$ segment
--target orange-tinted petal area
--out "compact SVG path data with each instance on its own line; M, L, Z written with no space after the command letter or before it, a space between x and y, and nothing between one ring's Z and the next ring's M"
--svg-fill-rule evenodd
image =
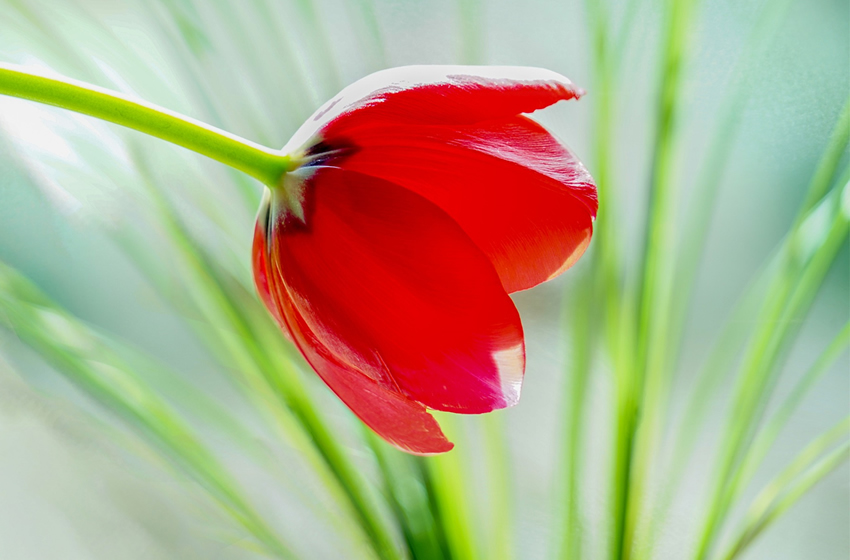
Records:
M385 179L414 191L438 205L454 218L491 260L508 293L530 288L559 274L574 264L588 246L597 209L596 188L585 168L571 152L539 124L523 116L463 126L434 126L373 122L340 131L341 137L328 137L325 141L331 146L356 142L353 148L331 159L327 163Z
M524 367L524 341L519 316L487 257L446 213L416 193L383 180L353 172L324 168L316 170L305 191L304 223L289 216L274 230L271 255L288 297L317 341L338 363L373 380L390 391L395 391L434 409L464 413L482 413L514 404L518 399Z

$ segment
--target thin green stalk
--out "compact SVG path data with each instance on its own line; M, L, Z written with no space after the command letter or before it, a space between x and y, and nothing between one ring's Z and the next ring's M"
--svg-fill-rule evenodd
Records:
M436 506L439 510L438 518L441 523L451 557L460 560L472 559L481 557L476 548L472 524L473 518L465 483L464 467L467 463L463 456L464 448L462 427L456 418L441 414L440 423L446 434L457 445L453 452L431 457L424 459L436 500Z
M324 85L327 91L323 92L327 98L342 89L343 83L338 65L333 55L332 43L328 34L324 18L320 16L314 0L295 0L296 5L304 17L309 28L306 35L312 41L311 45L306 46L307 51L312 53L314 57L322 59L320 63L309 65L314 70L319 70L323 75Z
M482 8L480 0L457 0L460 27L461 33L460 32L461 59L464 64L482 64L483 42L481 18Z
M685 332L685 320L689 316L696 276L710 225L723 172L734 145L741 120L740 115L748 100L751 80L763 55L774 42L792 0L767 0L748 38L741 57L737 61L719 113L718 123L700 173L689 215L685 222L688 226L676 255L677 264L674 270L672 315L667 333L666 345L670 349L669 364L674 368L680 358L681 342ZM646 524L643 547L636 555L636 560L641 560L649 554L658 525L673 493L668 477L661 499L656 501L660 507L655 510L655 503L648 506L655 514L644 517ZM677 470L688 453L684 451L692 444L689 440L671 448L679 450L674 462L672 478L678 478ZM709 386L700 386L694 393L700 396L694 407L700 410L709 401L703 397L712 393ZM703 376L706 385L721 376ZM742 334L724 339L731 341L742 338ZM719 367L711 367L711 371L720 371ZM724 348L732 345L728 342L723 342ZM734 353L726 352L726 358Z
M707 557L718 527L731 502L730 480L738 467L745 442L750 438L754 422L759 418L760 404L766 397L764 389L782 346L795 323L791 323L810 301L837 250L846 232L848 219L841 207L842 189L837 187L833 203L835 215L831 231L809 263L804 265L799 232L810 207L828 188L840 163L840 155L846 147L850 136L847 132L850 100L848 99L807 190L806 201L795 219L787 241L779 258L779 263L766 293L757 323L760 327L754 334L748 348L736 392L735 403L729 422L729 432L717 464L712 498L698 544L696 558L702 560ZM794 300L796 310L789 299L793 292L796 296Z
M580 560L582 556L582 521L580 511L581 495L583 426L594 345L598 328L593 312L599 300L594 296L595 277L592 272L584 276L573 300L574 305L568 321L565 317L564 324L571 324L570 336L572 361L569 368L564 421L564 436L562 466L564 490L562 502L565 511L562 526L553 533L559 536L557 556L565 560ZM596 270L599 254L593 253L592 270Z
M619 441L616 457L617 473L615 483L619 500L615 510L615 558L626 560L631 557L650 459L655 449L657 435L666 407L669 361L667 341L672 313L673 251L675 236L675 205L674 170L679 94L683 66L686 58L691 25L696 6L695 0L674 1L668 2L666 36L662 52L661 89L659 95L658 120L654 149L644 250L638 314L636 358L631 385L634 392L621 400L622 406Z
M361 41L369 44L374 52L376 65L379 69L387 66L387 50L384 41L383 36L373 0L357 0L353 5L358 6L357 15L363 22L366 27L365 33L361 31L359 34Z
M274 354L262 345L264 338L252 321L248 312L234 301L215 267L203 252L195 245L163 198L157 196L163 224L178 250L196 289L190 290L200 309L214 325L223 325L216 331L220 338L217 342L231 355L238 358L243 376L257 372L267 386L295 417L309 436L327 467L340 486L377 554L382 558L397 558L398 554L391 530L384 521L362 477L353 466L338 442L314 407L300 378L289 360L275 359ZM290 424L289 413L281 418L281 410L273 411L274 418L282 420L284 426ZM258 379L250 378L250 386L257 388ZM280 345L284 342L277 336L274 342ZM144 171L147 167L140 161L140 170Z
M843 329L839 332L815 363L797 383L777 410L769 422L760 432L749 448L740 468L741 485L746 484L752 477L781 431L797 408L800 403L821 376L828 371L829 367L850 345L850 321Z
M729 376L734 370L735 359L746 341L748 327L753 323L752 318L759 313L759 300L764 293L769 291L771 280L775 282L783 260L791 250L793 232L786 236L776 255L745 291L745 295L737 302L731 315L722 329L719 337L697 377L698 382L694 387L686 404L683 408L683 417L672 448L677 450L665 479L665 485L659 504L660 511L666 510L682 480L687 458L691 456L690 450L699 439L698 428L712 400L705 395L713 395L717 387L730 383ZM800 384L799 389L803 392L825 366L823 360L831 357L841 339L840 334L818 363ZM770 432L781 427L781 416L790 413L798 400L792 395L780 409L774 422L779 422L779 426L772 425L759 435L759 440L769 439ZM656 531L651 527L657 523L654 516L651 522L650 538ZM760 444L755 443L749 448L752 455Z
M838 117L825 151L820 160L812 179L805 199L798 213L794 225L795 229L800 224L810 209L825 195L838 168L850 142L850 95L846 100L842 110Z
M415 459L389 445L363 424L363 435L373 452L382 476L383 492L395 518L399 523L409 556L413 560L447 558L445 551L441 547L441 543L425 486L420 476L421 472L414 463Z
M762 63L764 54L773 45L790 6L793 0L766 0L743 50L743 54L737 61L729 84L725 89L725 96L718 112L717 126L711 136L712 140L700 170L694 196L686 222L689 226L677 251L675 308L679 311L674 314L668 345L677 354L671 358L677 360L684 332L685 320L691 307L696 275L704 252L704 248L723 176L729 157L736 145L735 140L742 121L741 114L746 106L753 77Z
M422 482L427 498L428 506L434 520L434 534L437 540L441 554L438 558L442 560L462 560L455 553L448 534L449 521L443 516L443 508L438 488L439 484L436 479L430 458L424 457L410 457L418 473L418 477ZM452 434L453 441L457 441Z
M718 556L724 560L732 560L740 555L762 532L827 475L850 458L850 442L845 441L837 448L819 460L814 462L824 451L850 434L850 418L845 418L832 429L814 440L797 458L768 484L754 501L745 519L743 526L725 553Z
M266 551L280 558L296 557L252 507L231 475L184 422L182 418L144 384L134 377L131 371L88 329L58 307L34 286L6 265L0 263L0 315L21 340L32 347L71 381L137 427L164 453L178 464L208 492L231 517L256 538Z
M780 356L786 349L786 342L800 326L802 315L807 311L839 249L846 239L848 231L848 218L838 200L834 200L835 216L826 237L800 272L795 274L792 268L795 260L790 253L769 291L758 324L762 326L755 334L743 363L726 437L721 448L710 505L698 543L696 558L702 560L708 555L721 525L741 485L741 461L760 419L776 375L776 366ZM793 255L796 236L790 239ZM839 190L834 198L841 199Z
M92 85L62 77L50 77L18 65L0 63L0 94L7 95L56 106L118 124L162 139L189 149L244 172L271 187L277 186L283 174L293 168L290 158L279 151L267 148L153 104L129 99L121 94Z
M630 298L620 292L621 269L617 246L617 199L612 194L613 173L612 158L614 131L614 98L617 58L613 56L609 17L603 2L589 0L584 4L592 34L594 124L593 151L594 165L590 168L596 181L599 200L599 210L594 229L594 246L592 250L591 281L603 307L600 330L605 347L613 362L615 395L614 420L614 458L611 489L607 499L611 502L612 523L617 526L619 517L615 512L620 499L622 463L621 445L622 435L628 430L622 425L626 418L622 415L632 392L631 379L633 340L631 325L634 313ZM558 543L562 557L566 559L581 558L581 536L578 507L579 471L579 457L574 454L581 436L575 419L583 414L580 409L585 404L575 402L582 389L579 384L571 389L576 392L568 399L573 403L565 418L565 451L567 455L564 505L566 515L562 541ZM577 361L572 376L579 376L584 365ZM613 556L619 545L611 544L608 548ZM589 349L576 347L576 352L581 353ZM587 345L593 346L592 339L588 338ZM586 325L578 325L577 329L585 329ZM619 530L611 528L611 535Z
M697 376L698 381L691 392L687 404L683 407L684 417L673 448L681 451L675 456L668 480L674 481L667 487L671 489L677 485L683 474L684 460L689 454L689 450L697 440L696 431L711 400L704 397L713 393L714 389L725 382L728 376L723 373L732 373L735 358L746 341L746 330L752 317L759 313L759 300L764 293L768 292L772 280L776 280L777 272L786 256L791 250L791 239L795 232L793 231L785 236L775 255L745 290L744 295L733 307L733 312L726 322L706 361ZM839 183L846 183L850 178L850 167L848 167Z
M758 386L763 390L753 389L753 394L758 397L755 401L755 406L750 409L754 411L754 419L759 419L768 401L768 397L772 390L772 382L776 379L777 365L781 357L787 353L788 343L800 327L805 314L812 302L841 245L846 241L850 225L848 218L840 210L824 242L805 267L795 288L792 292L781 316L774 337L763 353L758 363L764 374L764 379ZM729 484L733 494L741 485L738 479L742 476L744 469L743 458ZM748 445L746 449L752 450L754 446ZM771 389L766 392L763 388ZM748 441L753 438L748 436Z
M494 412L482 418L487 472L487 493L489 500L489 515L486 519L485 543L481 545L485 550L486 558L494 560L510 560L513 556L513 533L509 452L505 438L504 419L500 412Z

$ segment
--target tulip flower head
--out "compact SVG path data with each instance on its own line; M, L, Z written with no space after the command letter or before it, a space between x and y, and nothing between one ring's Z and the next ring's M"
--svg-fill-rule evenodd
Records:
M594 182L578 159L543 127L523 115L560 101L578 98L583 92L560 74L536 68L420 66L396 68L375 73L349 86L315 113L284 148L298 167L285 174L279 186L267 191L256 224L253 251L254 277L260 296L280 326L331 390L366 424L388 442L405 451L420 454L442 453L453 448L427 409L474 415L517 404L525 368L525 350L521 320L509 294L554 278L575 263L589 245L598 203Z

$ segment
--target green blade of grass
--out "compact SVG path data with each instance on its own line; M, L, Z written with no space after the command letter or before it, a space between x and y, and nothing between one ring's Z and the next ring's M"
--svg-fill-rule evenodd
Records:
M422 459L434 499L433 507L438 508L437 520L440 525L451 558L462 560L482 557L477 548L472 524L473 520L464 470L469 461L463 455L465 438L458 420L447 415L440 415L440 423L447 436L456 446L452 452Z
M383 35L373 0L357 0L351 5L358 6L357 15L362 21L365 27L365 32L361 31L358 35L362 43L367 44L374 54L376 68L385 68L388 64L388 59L386 47L383 39Z
M850 189L836 189L832 202L834 215L832 223L805 264L799 262L803 257L797 233L799 227L789 238L789 250L784 252L780 267L773 278L757 323L758 327L747 349L736 389L734 402L717 463L711 501L698 542L696 558L703 560L709 553L719 528L740 488L740 470L742 455L752 438L770 394L770 388L775 379L776 366L789 338L799 328L802 316L807 311L840 247L846 240L848 229L848 218L840 197Z
M683 323L688 310L698 266L702 257L705 243L726 166L736 144L735 140L743 119L742 114L750 97L753 77L764 62L764 58L776 40L793 0L767 0L756 18L756 22L745 43L742 54L737 60L729 83L724 89L724 97L718 113L717 125L711 135L712 140L700 169L694 197L686 222L691 226L686 230L677 253L678 266L676 271L677 307L682 310L675 318L675 325L670 332L675 337L671 347L679 349Z
M457 4L459 24L460 31L459 35L461 52L460 59L464 64L483 64L483 42L482 27L481 23L483 7L480 0L457 0Z
M603 312L600 328L601 339L613 363L615 395L613 448L616 457L625 432L621 427L633 391L631 371L634 339L631 326L634 316L633 301L628 292L621 294L619 285L622 274L617 244L617 200L614 194L612 161L617 58L612 55L612 39L609 34L610 25L605 3L588 1L585 5L591 37L594 103L593 152L594 164L590 168L596 182L599 201L599 211L594 227L594 245L592 249L591 282L595 282ZM582 540L579 526L577 480L579 473L578 457L574 455L574 447L579 445L580 435L574 432L579 429L573 424L576 416L581 416L580 405L573 402L577 395L567 397L572 404L565 418L565 441L564 453L567 457L563 507L566 514L563 532L562 542L555 543L563 557L580 557ZM611 472L612 482L606 501L611 504L611 528L608 537L612 540L605 544L613 560L619 547L613 534L618 531L615 505L618 501L622 478L615 459ZM582 363L576 362L573 376L581 375ZM575 346L577 358L589 348ZM581 325L578 312L576 328L583 329L586 325ZM581 389L579 382L572 390ZM594 536L603 537L604 533L600 532ZM586 342L592 346L592 339Z
M743 523L732 543L724 553L718 556L724 560L732 560L737 557L770 525L827 475L850 458L850 441L845 441L836 449L817 460L827 449L850 434L850 418L846 418L831 430L817 438L805 449L778 475L767 485L754 501Z
M689 454L693 443L697 441L697 429L705 413L705 409L711 401L704 396L713 394L716 388L727 380L725 373L732 373L734 360L747 338L748 319L758 314L761 296L767 292L771 283L776 277L782 261L791 250L793 231L786 236L773 257L744 292L746 294L734 305L733 312L722 329L719 337L700 372L697 376L698 380L684 409L684 416L673 447L684 452L674 456L674 463L670 470L670 480L678 481L682 476L683 461ZM838 183L845 183L850 177L850 167Z
M384 492L396 518L400 524L410 558L415 559L450 558L449 552L444 546L431 507L427 490L420 476L423 472L414 465L415 459L393 448L364 426L364 436L370 444L383 475Z
M649 206L643 250L637 321L635 364L629 384L632 392L621 398L613 485L615 489L613 558L625 560L632 556L648 465L657 443L656 439L665 409L669 354L666 342L672 313L673 247L676 236L674 215L675 205L674 170L678 113L683 67L688 56L690 30L697 5L696 0L668 1L665 12L665 38L661 56L661 82L658 100L656 134L653 146L652 167L649 194Z
M775 329L774 337L771 343L765 350L759 362L766 380L753 390L753 394L757 394L754 419L760 418L760 413L766 406L771 390L758 390L770 387L771 381L775 379L775 373L781 356L787 353L788 342L799 329L805 314L809 308L824 278L836 256L841 245L846 241L850 224L848 217L843 211L839 210L833 224L821 245L812 257L802 272L799 281L792 292L779 322L779 327ZM738 466L736 477L742 472L742 465Z
M674 489L683 474L684 460L697 438L696 431L709 400L704 397L724 380L723 371L731 371L733 359L737 353L737 348L746 339L744 327L748 322L744 319L764 312L758 310L758 300L764 294L775 290L783 264L793 252L795 235L806 212L801 209L790 232L781 246L773 263L760 275L761 279L750 287L722 331L719 339L701 372L689 403L684 409L684 417L673 448L678 450L668 478L671 482L661 503L668 503ZM850 101L842 111L827 148L816 169L808 189L806 201L817 200L816 194L824 192L836 170L839 161L835 155L845 149L847 139L844 130L848 125L846 118ZM808 210L811 206L810 202L802 207ZM783 298L778 298L774 303L781 303ZM771 325L764 322L762 317L760 324Z
M336 61L333 56L332 43L325 27L323 18L321 17L313 0L294 0L296 5L309 29L308 34L310 44L306 46L306 51L319 63L311 65L321 72L321 79L324 91L322 97L326 99L334 95L342 89L344 83L341 77L340 71Z
M296 558L294 554L252 507L233 478L176 413L143 383L128 370L121 368L121 362L87 329L45 297L39 290L10 268L0 262L0 316L23 342L31 346L71 381L130 423L144 434L163 452L173 459L214 498L224 511L255 538L268 553L280 558Z
M163 224L167 229L171 241L179 252L190 283L190 293L197 301L200 309L211 323L218 326L215 332L220 336L216 344L223 345L228 354L237 358L241 372L251 374L248 385L264 394L263 385L267 385L286 407L275 407L272 413L275 418L282 418L284 428L292 425L289 410L310 437L325 465L343 491L361 526L372 543L377 554L383 558L396 558L398 553L394 538L361 474L355 469L315 408L299 376L290 361L261 344L265 339L278 346L285 344L279 335L272 337L258 333L256 321L251 319L248 311L233 298L209 257L193 242L163 198L158 196ZM276 329L268 319L262 323L262 330ZM140 170L147 169L143 160L137 160ZM157 191L151 179L150 184L153 193ZM254 300L254 309L260 305Z
M793 232L786 237L769 265L757 275L757 279L745 290L745 294L735 306L732 314L721 331L720 336L704 365L697 376L697 381L683 410L683 417L671 448L678 450L665 478L665 486L655 511L665 511L682 479L687 460L692 454L693 447L700 439L698 430L712 401L705 396L714 394L718 388L730 383L729 375L734 372L735 359L748 336L747 329L752 323L751 318L759 313L760 300L776 277L784 256L791 251ZM781 415L787 413L796 405L797 399L793 393L779 411L787 411L776 418L775 430L779 429ZM804 383L811 383L825 364L814 368L801 383L799 398L803 396ZM660 519L652 518L649 534L651 539ZM826 356L831 356L841 339L840 334ZM764 432L758 437L766 439L769 432ZM758 465L751 463L750 467Z
M763 57L775 40L790 5L791 0L768 0L758 14L755 24L747 39L742 55L737 60L730 83L726 88L719 113L718 123L700 173L695 195L680 248L677 252L677 265L675 269L673 314L667 334L668 346L671 350L670 363L673 367L678 361L697 271L703 252L707 232L712 218L721 177L728 161L741 120L740 116L749 97L752 76ZM653 540L677 482L673 482L648 509L656 513L645 517L644 545L636 555L637 560L645 558L653 546ZM683 436L693 430L684 427L679 433L680 437L672 448L680 451L673 458L670 480L678 480L684 459L689 456L688 450L695 440L693 435ZM690 418L698 418L703 407L709 402L704 396L712 393L712 387L718 387L720 376L702 376L703 381L693 393L700 396L687 408ZM716 360L730 361L734 352L729 348L743 337L742 329L727 329L719 345L727 349L714 355ZM727 368L716 364L706 365L708 370L719 371ZM740 318L747 315L742 308ZM732 325L740 324L734 319Z
M505 436L504 419L501 412L495 411L482 418L487 472L487 496L489 500L489 514L484 520L486 527L484 535L486 542L480 544L479 548L484 551L484 557L494 560L510 560L513 556L513 525L510 470L510 456Z
M588 390L588 383L591 371L593 350L598 327L593 311L599 303L594 290L594 277L592 273L584 275L573 299L574 305L569 320L564 312L564 323L571 325L571 361L569 366L565 413L563 421L563 441L562 474L563 494L561 503L564 510L563 523L553 533L559 541L556 545L557 557L567 560L580 560L582 556L582 519L580 507L581 502L583 423ZM598 253L593 254L593 266L598 262Z
M806 395L820 377L827 371L829 367L850 345L850 322L841 330L813 365L791 390L786 398L766 425L758 434L749 448L740 468L741 485L745 485L752 477L781 431Z

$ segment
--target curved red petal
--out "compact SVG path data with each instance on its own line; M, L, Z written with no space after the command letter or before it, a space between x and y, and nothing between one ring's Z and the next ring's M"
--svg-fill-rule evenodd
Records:
M518 400L525 359L522 329L517 312L487 257L443 210L415 193L391 183L357 173L322 167L308 180L303 199L304 222L287 213L275 229L272 255L287 295L323 351L351 375L359 373L388 391L400 393L431 408L462 413L480 413L512 405Z
M252 248L252 264L254 283L261 300L269 311L276 319L278 323L282 323L282 319L270 293L269 278L269 271L267 259L268 251L267 229L269 217L269 209L268 200L264 199L257 217Z
M261 207L255 228L252 256L255 284L262 301L278 322L285 335L297 346L311 366L338 397L367 425L385 440L406 452L425 455L445 452L453 449L453 444L447 440L436 421L426 410L424 406L407 398L396 391L389 391L376 382L357 371L346 368L331 356L305 324L299 312L293 307L282 281L278 267L270 267L268 238L269 202L266 198Z
M428 413L423 405L406 397L395 390L391 390L335 358L310 329L299 312L286 294L279 294L280 312L287 319L288 327L297 346L311 366L335 394L368 426L385 440L403 451L423 455L442 453L452 449L453 445L444 435L435 419Z
M385 179L414 191L438 205L454 218L491 260L509 293L529 288L558 275L577 261L589 244L597 208L596 189L593 180L575 156L543 127L525 116L460 127L419 126L379 123L365 124L350 131L357 147L332 161L334 165ZM345 140L329 138L331 144Z
M549 70L530 67L467 66L426 66L394 67L369 75L349 86L320 108L296 133L284 149L284 153L292 153L307 146L314 136L334 137L364 123L385 122L460 125L513 116L541 109L557 102L580 97L584 92L565 77Z

